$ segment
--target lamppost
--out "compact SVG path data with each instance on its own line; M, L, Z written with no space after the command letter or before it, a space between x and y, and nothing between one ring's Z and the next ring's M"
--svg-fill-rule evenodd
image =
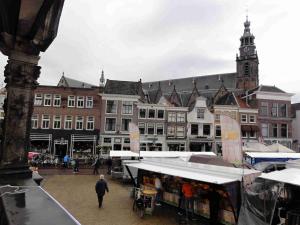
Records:
M7 98L4 107L5 117L3 131L3 138L1 142L0 157L0 176L9 175L13 174L19 177L30 177L31 175L28 169L27 158L27 153L29 149L29 136L31 127L31 119L33 108L34 90L38 84L37 80L40 74L40 67L38 64L40 51L44 52L56 37L60 18L64 2L64 0L0 0L0 50L4 55L8 56L8 61L4 73L7 92Z

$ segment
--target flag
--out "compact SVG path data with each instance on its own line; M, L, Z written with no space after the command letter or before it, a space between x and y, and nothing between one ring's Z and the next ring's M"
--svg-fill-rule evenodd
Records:
M237 121L228 116L224 115L220 115L221 130L222 144L222 149L223 159L231 163L242 163L242 156L243 158L242 151L241 130L241 128Z
M138 126L134 123L130 122L129 125L130 142L130 149L132 152L139 153L140 149L140 134Z

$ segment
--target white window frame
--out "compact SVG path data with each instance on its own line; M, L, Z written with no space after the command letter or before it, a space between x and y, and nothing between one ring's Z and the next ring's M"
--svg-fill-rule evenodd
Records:
M170 137L175 137L176 131L176 127L174 126L168 126L167 129L167 136ZM170 132L171 131L173 132Z
M32 114L31 124L31 128L34 129L38 129L38 121L39 117L38 114L34 114L33 116Z
M86 108L93 108L93 96L86 96Z
M185 137L185 127L183 126L177 126L176 129L176 137L183 138ZM180 134L182 132L182 136L178 135L179 131L178 133L179 127L181 129L182 127L182 131L180 131Z
M165 110L161 109L157 109L157 115L157 119L162 120L165 118ZM163 111L163 117L161 118L158 117L159 113L158 114L159 111Z
M220 137L221 137L222 133L221 129L221 125L215 125L215 137ZM221 132L221 135L219 136L220 135L217 136L217 127L219 127Z
M256 115L249 115L249 123L250 123L256 123ZM251 122L251 117L254 119L253 122Z
M104 128L105 132L112 132L112 133L116 132L117 120L117 118L115 117L106 117L105 120ZM109 119L114 119L115 121L115 125L113 130L107 130L106 128L107 120Z
M262 123L261 126L262 137L267 138L270 136L269 125L268 123ZM267 133L267 135L265 136L263 136L263 130L266 129ZM266 127L262 126L265 125L266 125Z
M151 135L155 135L156 134L155 125L154 123L148 123L147 126L147 134ZM149 125L151 125L150 128L153 124L153 134L149 134L148 130L149 132Z
M140 131L140 128L144 128L144 133L140 133L142 132L139 133L142 135L146 134L146 123L142 122L140 123L138 123L139 131Z
M61 129L61 116L59 115L54 115L53 118L53 129ZM59 122L59 127L57 127L55 126L57 121L58 122ZM59 120L58 119L59 117Z
M197 108L197 119L204 119L205 117L205 108ZM203 117L199 116L202 115L203 115Z
M40 93L36 93L35 95L34 106L42 106L43 104L43 95Z
M241 114L241 118L239 119L241 119L241 123L247 123L248 121L248 119L247 114ZM244 115L244 119L243 117Z
M147 119L147 108L139 108L138 113L138 118L141 119ZM140 117L140 112L141 110L145 110L145 117Z
M118 110L118 101L116 100L106 100L106 104L105 113L108 114L117 114ZM108 103L107 105L108 101L113 101L115 106L115 111L113 112L107 112L107 107Z
M57 94L54 94L53 99L53 107L60 107L61 105L61 95Z
M44 94L44 106L51 106L52 104L52 94ZM49 105L48 103L49 100Z
M77 108L84 108L85 99L84 96L77 96L77 99L76 104Z
M168 112L168 122L176 122L176 112Z
M75 126L75 130L83 130L84 124L84 117L79 115L77 117L76 115ZM78 128L77 124L78 125L81 124L81 127ZM82 119L79 119L80 118Z
M73 123L73 116L69 115L65 115L64 128L66 130L71 130L73 126L72 127ZM70 124L70 127L67 126L67 124ZM69 116L70 119L68 119Z
M164 135L164 124L162 123L157 123L156 126L155 133L158 135ZM162 134L158 134L158 132L157 131L160 126L162 127Z
M46 114L43 114L42 117L42 121L41 128L44 129L49 129L50 127L50 115ZM48 126L46 127L44 127L44 121L46 121L47 122L48 120ZM45 119L46 115L48 118L49 119Z
M121 131L124 132L129 132L129 124L128 125L128 130L123 129L123 121L127 120L131 120L128 122L130 123L132 120L131 118L122 118L121 121Z
M91 116L87 116L86 121L86 130L94 130L95 129L94 125L95 127L95 117Z
M133 115L133 102L131 101L122 101L122 115ZM129 107L127 106L131 106L131 112L128 113L123 111L126 111L124 110L125 108L123 107Z
M156 117L156 109L150 108L152 109L148 109L148 119L155 119ZM150 117L150 110L153 110L154 112L154 117Z
M69 95L68 98L68 107L73 108L75 108L76 102L76 97L73 95Z
M181 123L185 123L186 121L185 117L185 113L181 112L178 112L176 116L177 116L177 122Z

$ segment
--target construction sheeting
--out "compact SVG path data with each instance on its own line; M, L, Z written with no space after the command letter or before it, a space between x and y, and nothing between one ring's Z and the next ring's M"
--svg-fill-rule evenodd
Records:
M138 163L134 163L128 164L128 167L132 167L148 171L180 177L214 184L218 184L220 185L237 181L241 181L243 177L245 178L249 176L257 176L261 173L259 171L246 169L234 168L227 167L195 163L181 161L177 160L167 159L153 159L151 160L142 160Z
M192 155L205 155L216 156L216 154L212 152L188 152L170 151L140 151L140 158L141 157L183 157L189 157ZM139 157L139 154L129 151L110 151L110 157Z
M268 173L264 173L259 177L266 179L280 182L285 183L291 184L293 185L300 186L300 169L294 168L288 168L290 169L285 169L280 171L276 171Z

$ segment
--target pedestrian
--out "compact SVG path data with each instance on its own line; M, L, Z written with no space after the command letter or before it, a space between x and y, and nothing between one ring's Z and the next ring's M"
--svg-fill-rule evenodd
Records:
M218 191L215 187L211 187L208 194L209 201L210 215L210 225L217 225L218 223L219 206L221 199L221 197Z
M191 211L192 215L192 217L194 217L193 196L193 189L191 183L185 180L182 186L182 190L184 202L186 213L186 218L188 218L188 212Z
M161 205L160 201L161 203L162 193L162 184L160 179L155 174L154 178L154 182L155 188L157 192L155 200L157 206L160 206Z
M99 207L100 209L102 206L103 198L105 194L105 190L108 194L109 191L107 183L104 179L104 174L103 176L101 173L100 178L97 182L95 186L95 190L97 194Z
M94 163L92 165L94 168L93 172L94 176L95 174L99 174L99 171L98 170L100 166L100 162L98 157L96 157Z
M63 159L64 168L68 168L69 160L70 162L70 157L66 154Z
M79 171L79 160L77 156L74 160L75 164L74 162L74 173L78 173Z
M107 174L111 174L112 164L112 159L109 157L107 160Z

